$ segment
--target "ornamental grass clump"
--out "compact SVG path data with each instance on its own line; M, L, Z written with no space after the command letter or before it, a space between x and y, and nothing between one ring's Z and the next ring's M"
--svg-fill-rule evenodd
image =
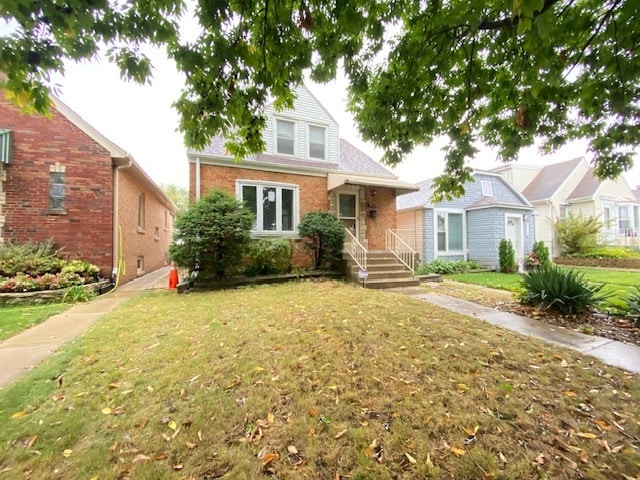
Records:
M549 310L557 312L563 315L569 315L587 312L608 298L611 295L602 291L604 285L591 285L584 278L584 273L578 272L574 270L564 269L554 266L528 271L522 278L521 283L525 291L520 296L520 302L524 304L534 306L542 310Z

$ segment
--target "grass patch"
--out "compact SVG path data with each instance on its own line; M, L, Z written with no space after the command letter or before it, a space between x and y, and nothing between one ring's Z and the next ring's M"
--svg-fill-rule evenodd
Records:
M2 307L0 309L0 341L4 340L24 330L42 322L51 316L62 312L68 309L72 305L64 304L49 304L45 305Z
M303 282L183 295L162 291L144 293L100 320L89 332L17 383L0 392L0 473L16 478L134 478L139 479L206 478L354 479L571 478L608 479L636 475L640 448L638 408L640 381L634 376L577 353L541 343L408 297L331 282Z
M485 272L473 273L469 273L447 275L446 278L456 281L505 290L516 292L520 291L522 288L520 284L521 274L512 274L497 272Z

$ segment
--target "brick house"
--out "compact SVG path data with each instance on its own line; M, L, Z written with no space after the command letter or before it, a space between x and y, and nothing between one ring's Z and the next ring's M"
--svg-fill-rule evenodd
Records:
M298 266L309 266L311 258L299 247L298 224L306 213L314 211L329 211L336 215L348 231L346 243L350 245L358 243L365 254L387 249L387 232L396 229L396 196L417 190L415 185L401 181L387 169L339 136L339 125L305 86L296 89L296 98L293 110L277 111L272 105L267 107L268 122L263 134L267 151L236 163L226 150L222 137L215 137L209 146L201 151L189 150L190 202L196 201L214 188L220 189L235 197L251 208L257 219L252 233L254 237L276 237L293 239L296 245L294 260Z
M173 220L176 209L172 202L125 151L104 137L58 99L52 97L51 117L22 114L18 108L4 99L4 92L0 92L0 242L45 241L51 239L67 259L85 259L100 267L101 276L107 278L117 273L120 264L120 284L146 273L166 265L168 246L172 239Z
M418 251L423 262L430 262L436 259L448 261L473 260L487 268L499 269L499 244L502 239L512 240L518 264L523 267L525 255L530 252L536 240L535 222L534 217L535 209L514 186L499 174L475 170L472 175L474 181L464 183L464 196L450 200L434 203L430 200L433 193L433 180L428 180L419 183L420 191L400 197L397 202L398 214L398 229L403 232L408 243Z

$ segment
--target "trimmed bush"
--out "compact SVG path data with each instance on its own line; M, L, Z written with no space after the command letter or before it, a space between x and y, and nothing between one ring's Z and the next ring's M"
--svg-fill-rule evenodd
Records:
M437 259L433 261L420 264L416 270L416 275L423 275L432 273L441 274L448 274L465 273L474 270L482 269L480 265L473 261L448 261Z
M21 273L32 276L38 276L47 273L59 273L62 267L62 261L58 256L58 251L51 240L46 242L26 242L21 244L12 242L0 245L0 275L10 277L14 276Z
M515 273L518 269L515 258L515 251L511 241L506 239L501 239L499 246L499 262L500 272L505 273Z
M175 226L176 234L169 250L173 261L179 266L192 271L197 270L202 278L221 278L241 265L250 241L250 231L254 222L254 215L236 199L219 190L214 190L193 205L177 219Z
M290 273L292 265L292 245L290 240L274 238L274 239L262 239L251 242L250 247L245 274L249 276Z
M536 255L538 262L539 266L544 267L548 267L552 265L552 263L549 250L542 240L535 242L532 248L532 252Z
M556 266L552 266L529 271L523 277L521 281L524 291L520 296L520 303L533 306L542 310L552 310L564 315L576 314L588 311L608 298L610 294L602 292L604 285L590 285L584 278L584 273L573 270L560 268Z
M604 258L623 259L640 258L640 254L637 250L620 246L600 246L590 248L583 253L570 255L571 257L586 258Z
M62 264L61 274L76 274L88 281L95 279L98 275L100 271L98 267L85 260L74 260L70 261L63 261Z
M595 247L597 240L597 236L603 226L602 222L593 216L585 217L580 214L576 216L570 213L567 217L556 222L555 227L557 238L565 255L583 254L591 248Z
M345 237L345 229L341 222L333 215L327 212L309 212L303 218L299 226L299 232L301 236L305 238L305 246L313 252L315 263L315 269L334 266L337 261L341 258Z

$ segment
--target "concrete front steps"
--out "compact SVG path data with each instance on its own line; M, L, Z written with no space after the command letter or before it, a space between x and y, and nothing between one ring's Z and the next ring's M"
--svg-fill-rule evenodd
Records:
M409 287L419 286L420 281L412 276L412 272L395 257L392 253L385 251L369 251L367 254L367 269L368 275L364 287L372 289L379 289ZM362 284L362 280L359 277L359 267L350 257L345 256L348 266L351 282Z

